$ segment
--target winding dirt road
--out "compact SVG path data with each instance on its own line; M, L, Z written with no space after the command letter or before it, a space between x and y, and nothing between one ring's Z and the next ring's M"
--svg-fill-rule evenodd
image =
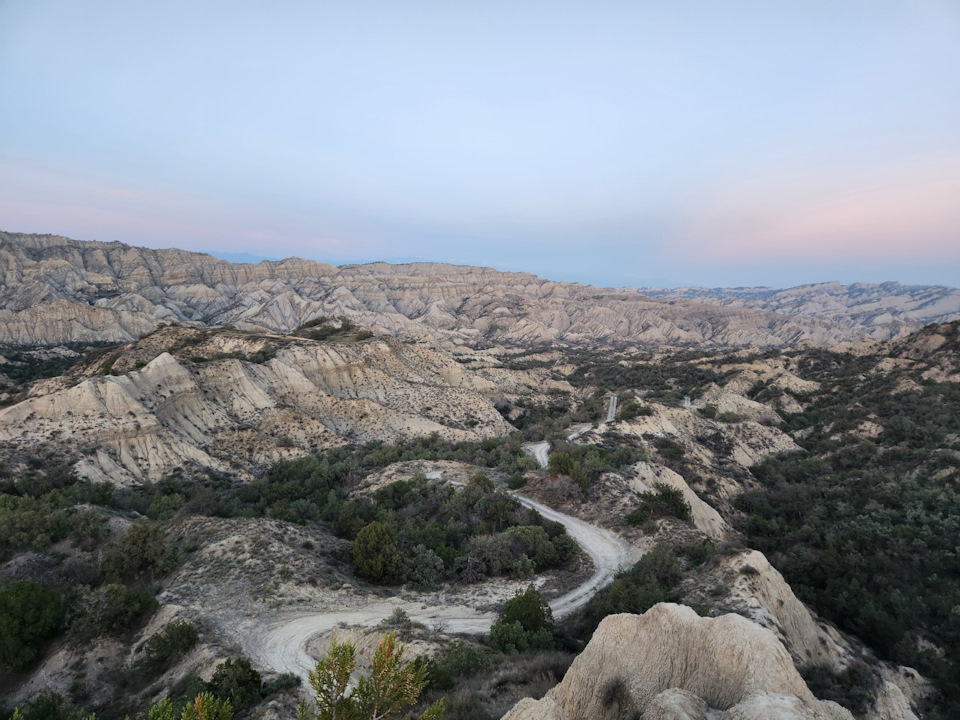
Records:
M309 687L306 677L316 662L306 651L309 640L319 634L328 632L340 624L374 626L400 608L413 620L431 626L442 625L446 632L474 634L486 633L495 619L494 613L479 611L466 605L450 604L430 605L398 599L371 603L353 610L291 616L279 619L267 625L252 622L237 630L237 639L244 652L260 666L279 672L293 673L303 678L304 687ZM534 508L546 518L562 523L568 532L591 558L595 569L593 575L584 583L550 603L555 617L559 619L583 607L596 592L611 581L619 568L637 559L641 554L613 533L554 510L521 495L513 494L526 507Z
M528 443L523 446L523 450L534 458L538 463L542 469L548 468L550 443L545 441L538 443Z

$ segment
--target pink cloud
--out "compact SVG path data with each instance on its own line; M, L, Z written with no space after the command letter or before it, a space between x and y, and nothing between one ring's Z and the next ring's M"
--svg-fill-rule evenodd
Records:
M682 230L675 251L678 256L696 252L701 259L721 261L814 261L821 258L832 261L882 260L960 260L960 157L922 158L883 168L855 168L846 172L824 171L822 175L804 173L756 178L732 187L702 207L695 220Z

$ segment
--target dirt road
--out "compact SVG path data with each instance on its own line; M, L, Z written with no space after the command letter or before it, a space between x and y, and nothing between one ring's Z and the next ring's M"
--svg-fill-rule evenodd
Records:
M291 672L303 678L304 688L308 688L307 677L315 662L305 650L309 640L316 635L328 632L340 624L374 626L398 609L404 610L412 620L431 626L443 625L446 632L474 634L486 633L496 616L490 612L481 612L467 605L447 604L431 605L394 598L388 601L377 601L354 610L286 616L266 625L253 620L236 629L235 635L245 654L259 666L279 672ZM557 619L561 618L584 606L597 591L611 581L620 567L636 560L641 554L620 538L610 532L554 510L523 496L515 494L519 502L538 511L546 518L562 523L591 559L595 569L593 575L584 583L549 603Z
M549 460L550 442L541 442L539 443L528 443L523 445L523 451L532 456L539 464L541 468L547 468Z

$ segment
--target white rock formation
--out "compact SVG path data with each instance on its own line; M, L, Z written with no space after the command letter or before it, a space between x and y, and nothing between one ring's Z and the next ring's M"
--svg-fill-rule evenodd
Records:
M645 461L641 461L631 466L630 470L636 476L630 479L630 488L637 492L648 492L653 490L656 483L663 483L680 490L691 509L692 520L697 528L713 540L721 541L729 535L730 528L715 509L705 502L691 489L682 476L665 466Z
M48 383L23 402L0 410L0 439L9 449L53 443L86 452L75 468L83 478L124 483L158 480L177 467L190 465L247 474L251 469L321 448L343 444L345 439L393 441L436 433L451 441L474 440L507 434L512 429L484 393L494 388L490 382L467 371L445 355L395 341L374 340L358 343L320 343L287 339L274 358L260 364L236 358L196 362L163 351L143 367L118 376L89 376L76 384ZM223 345L215 338L188 351L200 353ZM246 339L248 352L258 349L264 340L255 337ZM236 350L243 337L229 341Z
M719 717L729 720L782 717L771 712L784 711L783 716L800 720L853 720L849 712L832 703L823 703L814 697L795 668L787 650L772 633L736 614L704 619L685 606L660 603L642 615L612 615L603 620L586 649L578 656L562 681L540 701L523 701L507 714L504 720L525 720L589 718L616 720L652 712L655 718L698 718L697 712L724 711ZM697 697L705 703L707 710L696 702Z

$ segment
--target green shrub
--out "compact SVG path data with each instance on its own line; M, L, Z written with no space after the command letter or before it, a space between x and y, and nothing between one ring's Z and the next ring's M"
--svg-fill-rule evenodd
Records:
M488 644L493 648L504 653L514 653L527 651L531 645L529 635L518 621L509 623L497 620L491 627L487 640Z
M469 678L490 667L490 659L482 650L470 644L458 640L453 642L442 658L429 664L429 675L432 687L442 690L448 690L454 688L454 681L460 678Z
M194 647L199 639L199 635L194 625L187 621L180 620L169 623L147 640L145 644L145 651L144 662L147 667L155 671L169 666L176 662Z
M672 550L664 546L658 546L645 555L630 569L620 572L612 583L598 592L588 603L585 613L588 628L595 628L604 617L611 614L626 613L641 614L657 603L666 602L670 599L669 591L679 583L681 576L680 565Z
M641 503L638 511L642 514L637 516L629 515L628 520L631 524L641 524L649 518L654 519L665 517L674 517L682 521L690 521L692 516L691 507L684 497L682 490L658 481L653 487L653 491L638 494Z
M434 551L419 543L407 554L405 561L407 582L415 589L426 590L434 587L444 579L444 562Z
M293 673L281 673L273 679L262 684L262 694L265 699L276 693L285 690L297 687L301 684L301 678Z
M43 642L54 635L62 618L62 604L58 594L42 585L33 582L14 580L0 585L0 664L17 669L24 669L39 657Z
M492 625L487 641L490 646L502 652L522 652L533 649L550 649L554 647L552 613L547 603L532 584L526 590L504 603L498 615L497 621Z
M523 487L527 484L527 480L522 472L516 472L507 479L507 486L512 490L517 490Z
M715 555L717 551L714 543L709 537L699 543L690 545L684 548L684 553L690 561L692 565L697 566L702 565L706 560Z
M731 412L722 412L717 415L716 418L718 421L728 423L735 423L740 422L744 419L741 415Z
M72 617L70 621L70 630L75 640L83 642L102 635L121 634L141 624L153 614L158 606L156 599L149 593L130 590L122 584L114 583L95 588L83 587L75 589L71 603Z
M96 720L94 716L84 714L69 700L58 694L44 691L18 707L12 715L11 720Z
M168 495L156 495L151 502L146 511L146 515L154 520L160 521L172 518L176 512L185 504L185 497L179 493L172 493Z
M403 582L405 573L403 558L399 551L395 535L390 529L378 522L372 522L364 527L357 535L352 547L351 554L354 570L357 575L378 584L395 584Z
M875 673L862 661L855 661L849 667L838 673L826 665L815 665L801 668L801 674L811 691L818 699L835 701L857 715L865 715L871 707L877 691L879 682Z
M155 579L162 576L171 566L172 556L162 529L157 525L145 519L140 519L131 524L124 535L113 545L104 562L103 569L108 579L118 582L130 582Z
M229 659L218 666L208 685L211 691L219 698L230 701L236 711L242 711L259 703L263 697L261 676L251 665L247 658Z

